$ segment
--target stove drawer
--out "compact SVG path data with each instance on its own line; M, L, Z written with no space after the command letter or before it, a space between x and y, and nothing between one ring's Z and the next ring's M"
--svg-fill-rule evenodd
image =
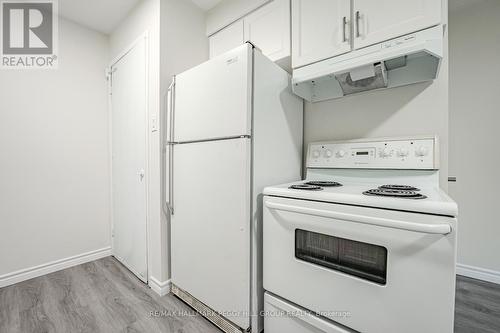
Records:
M265 295L264 311L266 315L264 322L264 332L269 333L281 333L285 332L290 333L354 333L355 331L342 327L315 315L304 309L291 304L284 300L267 293Z

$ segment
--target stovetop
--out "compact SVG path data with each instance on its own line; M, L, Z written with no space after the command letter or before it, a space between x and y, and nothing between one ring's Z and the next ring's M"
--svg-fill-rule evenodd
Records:
M420 190L414 187L405 185L394 185L396 186L388 185L382 185L380 187L363 192L364 195L376 196L381 197L387 197L403 199L426 199L426 196L418 192ZM401 188L411 188L410 190L406 190Z
M439 173L439 142L436 136L422 136L420 137L390 138L375 139L370 138L342 141L310 143L307 151L306 172L306 180L265 188L264 195L324 202L438 215L457 216L457 204L438 187L441 181Z
M421 213L452 216L457 216L457 205L441 189L423 184L425 186L416 186L404 184L389 184L365 182L338 182L330 180L310 181L306 180L292 183L269 187L264 190L264 195L276 196L290 198L345 204ZM336 182L337 186L318 186L323 182L330 184Z
M419 194L420 189L416 187L408 185L399 185L394 184L390 185L382 185L377 188L368 190L363 192L364 195L376 196L381 197L387 197L407 199L425 199L428 197L420 193ZM325 187L339 187L343 185L339 182L329 181L307 181L299 184L294 184L289 187L289 189L307 191L321 191Z
M338 187L343 185L338 182L332 181L308 181L304 183L307 185L323 187Z

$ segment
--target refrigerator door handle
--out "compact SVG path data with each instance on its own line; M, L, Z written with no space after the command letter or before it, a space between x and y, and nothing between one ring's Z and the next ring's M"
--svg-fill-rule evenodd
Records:
M169 169L169 130L168 131L169 125L168 119L170 110L169 104L170 102L170 91L168 90L163 96L163 101L162 110L165 115L163 119L161 128L166 132L162 137L163 138L162 147L162 154L161 173L162 177L161 192L161 196L162 208L165 214L169 216L169 197L167 192L169 187L169 179L168 175Z
M173 192L174 184L173 178L174 174L174 162L173 164L174 156L174 145L169 143L168 147L169 155L168 153L169 163L169 173L168 177L169 181L169 187L168 191L169 195L168 207L171 215L174 215L174 190Z
M169 187L165 191L166 195L168 191L168 196L165 201L166 203L167 213L174 214L173 205L173 199L174 195L173 190L173 173L174 165L173 160L174 156L173 147L174 134L175 92L175 84L176 80L174 75L172 82L168 88L167 97L167 118L166 116L168 122L166 140L166 158L168 158L168 175L164 176L169 180L165 187Z

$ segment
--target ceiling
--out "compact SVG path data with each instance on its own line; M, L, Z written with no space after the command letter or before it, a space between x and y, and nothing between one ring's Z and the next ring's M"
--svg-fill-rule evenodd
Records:
M63 17L91 29L107 34L111 33L127 15L141 0L59 0L59 14ZM449 4L450 10L457 10L485 0L449 0ZM210 10L223 0L190 0L204 11Z
M141 0L59 0L59 12L60 16L74 22L91 29L107 34L111 33L127 15ZM209 10L223 0L190 0L200 8L205 11Z
M206 11L209 10L214 7L220 2L223 0L190 0L194 3L199 7L204 10Z
M59 15L67 19L94 30L107 34L111 33L127 15L133 7L134 7L142 0L59 0ZM209 0L204 0L205 2L209 2Z

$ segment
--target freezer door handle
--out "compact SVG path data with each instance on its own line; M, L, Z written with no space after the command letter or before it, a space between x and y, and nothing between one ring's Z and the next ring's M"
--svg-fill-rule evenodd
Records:
M174 140L174 132L175 110L175 90L176 80L175 75L168 89L167 96L167 123L168 121L167 128L167 142L171 144Z
M276 210L291 212L307 215L317 216L364 224L376 225L382 227L391 228L422 233L429 234L439 234L446 235L452 232L451 224L423 224L411 222L390 219L343 213L310 208L299 207L290 205L267 202L266 207Z

